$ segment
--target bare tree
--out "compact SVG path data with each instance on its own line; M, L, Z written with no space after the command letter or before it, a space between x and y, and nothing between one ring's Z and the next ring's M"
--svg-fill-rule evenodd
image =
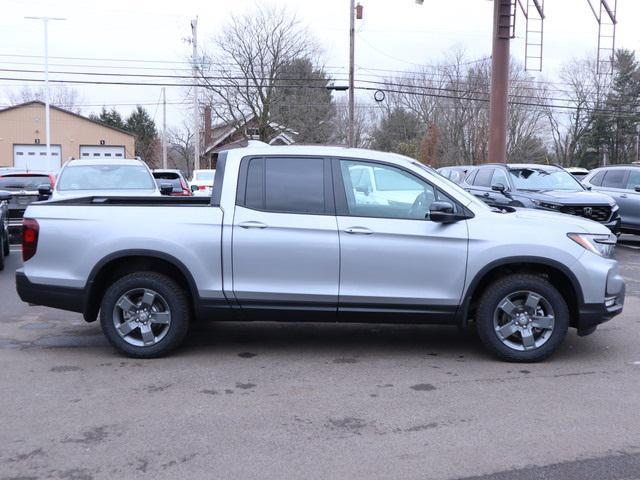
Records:
M80 105L83 100L78 90L63 84L57 84L50 87L50 104L77 113L81 113ZM7 95L10 103L14 105L36 100L45 102L45 94L44 87L37 88L33 88L29 86L23 86L19 91L9 91Z
M209 96L208 100L215 115L223 121L238 125L246 123L251 118L255 120L261 140L269 141L272 108L278 99L280 89L276 88L277 82L284 83L280 73L294 61L301 58L314 58L317 48L309 33L294 15L289 14L284 8L280 8L256 4L256 8L249 13L239 16L232 15L230 20L213 42L215 54L205 55L200 66L203 84Z
M370 148L372 141L372 137L373 131L377 122L376 108L372 105L359 103L361 104L356 104L354 119L354 146L358 148ZM347 145L348 115L347 99L342 99L336 102L336 114L333 120L333 129L334 133L330 141L336 144L343 145Z
M561 70L560 78L565 86L562 93L567 100L570 109L564 110L547 107L545 112L549 122L554 155L558 163L567 166L575 165L577 161L577 154L581 141L588 133L593 124L595 117L592 113L603 105L610 90L610 76L597 74L596 62L592 57L583 59L574 59L564 65Z
M168 130L168 164L172 167L181 170L189 179L192 175L194 158L194 135L191 123L184 121L181 127L175 127Z

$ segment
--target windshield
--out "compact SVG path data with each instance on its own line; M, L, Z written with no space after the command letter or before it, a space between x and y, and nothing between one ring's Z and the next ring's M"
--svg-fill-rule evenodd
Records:
M69 166L63 170L58 181L57 190L62 191L89 190L155 190L155 183L153 178L145 167L140 165L80 165L78 166Z
M39 185L46 184L51 185L51 181L48 175L16 175L14 176L5 176L0 178L0 189L9 190L38 190Z
M579 182L570 174L563 170L550 170L534 168L512 168L510 172L512 180L517 190L524 190L539 191L550 190L579 191L584 189Z
M214 180L215 170L207 170L205 171L199 171L195 172L195 179L200 180L209 180L213 181Z

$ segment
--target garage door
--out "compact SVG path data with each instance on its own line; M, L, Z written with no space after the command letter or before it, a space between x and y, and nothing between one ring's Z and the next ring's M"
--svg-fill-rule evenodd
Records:
M61 145L51 145L51 158L48 160L46 153L46 145L39 144L27 145L14 145L14 167L21 169L48 171L54 171L60 168L61 164Z
M116 146L94 145L90 146L88 145L80 146L80 158L85 159L96 158L94 159L114 158L121 159L125 157L125 148L122 146Z

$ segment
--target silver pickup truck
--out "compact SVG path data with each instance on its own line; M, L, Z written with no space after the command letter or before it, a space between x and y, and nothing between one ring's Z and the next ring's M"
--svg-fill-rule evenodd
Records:
M264 146L230 150L219 155L212 197L88 197L30 204L24 218L23 252L24 266L16 272L17 291L24 302L80 312L89 323L99 318L106 337L122 353L136 357L155 357L169 352L183 342L190 322L208 320L273 320L464 324L474 320L481 340L497 357L511 361L539 361L557 349L571 326L584 336L623 310L625 286L613 257L616 238L599 223L573 216L532 210L493 209L427 167L409 158L387 153L332 147L295 146L283 147Z

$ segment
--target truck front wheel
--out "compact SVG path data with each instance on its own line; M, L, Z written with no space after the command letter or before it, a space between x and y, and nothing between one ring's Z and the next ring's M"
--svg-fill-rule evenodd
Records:
M187 333L190 319L190 310L187 296L183 289L167 276L152 272L140 272L126 275L109 286L102 300L100 311L100 320L103 331L108 340L116 349L128 356L139 358L152 358L165 355L180 345Z
M527 274L514 274L502 278L490 285L483 293L478 306L476 319L479 337L486 347L501 359L514 362L534 362L543 360L555 351L559 347L566 335L569 323L569 310L565 301L561 294L550 282L539 276Z

